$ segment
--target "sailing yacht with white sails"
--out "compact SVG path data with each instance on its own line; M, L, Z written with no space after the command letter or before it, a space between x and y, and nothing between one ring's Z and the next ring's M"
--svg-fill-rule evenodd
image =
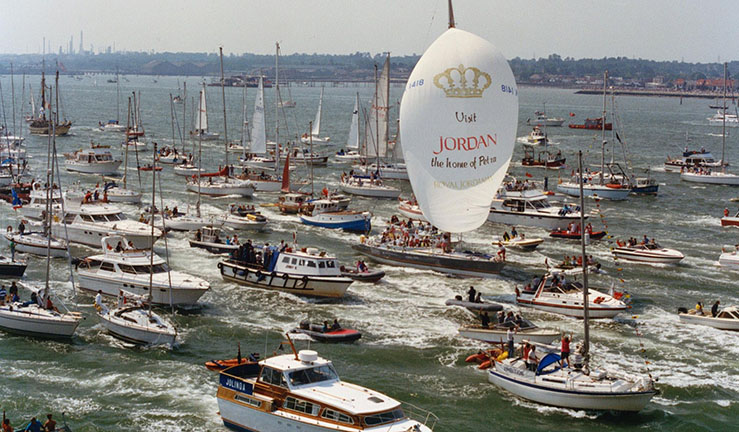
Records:
M327 143L330 141L330 137L321 137L320 135L322 112L322 107L324 91L324 87L322 85L319 99L319 103L315 119L312 124L312 128L310 134L306 133L301 136L301 142L305 143L309 143L311 141L315 143Z
M363 156L359 153L360 145L359 122L359 94L357 91L355 103L352 113L350 128L346 147L346 151L342 149L334 155L337 161L344 162L353 162L361 160Z
M191 137L200 139L204 141L209 141L216 140L221 136L219 134L208 130L208 120L206 98L206 84L204 81L202 84L203 89L200 93L200 97L199 114L195 118L195 124L194 128L190 133Z

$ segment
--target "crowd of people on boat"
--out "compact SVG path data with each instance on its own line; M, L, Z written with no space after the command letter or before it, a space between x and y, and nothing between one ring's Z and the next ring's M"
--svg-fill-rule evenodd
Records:
M569 255L565 255L562 262L556 267L566 268L568 267L581 266L583 263L583 256L581 255L575 256L574 254L571 258ZM589 255L586 261L586 265L590 266L592 265L596 265L597 263L594 258L593 255ZM548 267L548 263L545 259L545 263Z
M97 202L101 202L106 203L108 202L108 195L107 188L103 190L102 197L101 197L99 184L96 184L94 191L87 190L83 196L82 200L82 204L89 204Z
M356 183L359 187L363 186L364 182L367 181L369 185L382 186L382 181L379 174L379 171L376 172L374 171L369 174L369 176L362 176L356 175L353 169L347 174L346 172L342 172L341 179L341 183L347 183L351 182Z
M14 280L7 290L5 285L0 285L0 306L16 304L15 305L22 308L27 307L34 304L43 309L59 312L51 299L51 295L44 295L42 290L40 294L35 291L31 291L30 300L21 303L21 299L18 290L18 286Z
M2 427L2 432L16 432L20 431L37 432L54 432L64 430L68 430L65 426L60 429L57 429L57 423L53 418L53 414L47 414L46 416L47 420L42 424L35 416L24 426L19 429L14 429L11 424L10 419L6 417L3 412Z
M393 215L389 223L378 238L381 245L389 245L407 248L426 247L432 247L441 249L448 253L452 251L451 236L449 233L440 233L438 229L429 223L420 222L414 223L412 219L404 220L399 219L396 215Z
M580 234L581 232L581 226L579 222L570 222L567 227L566 232L569 234ZM592 224L588 223L585 227L585 232L590 235L592 235L593 231L593 229Z
M655 238L649 239L645 233L641 241L640 241L634 237L630 237L627 241L617 240L616 242L619 247L634 247L638 245L648 245L657 246L656 240Z
M287 243L283 240L277 245L271 245L265 242L261 248L257 245L253 244L251 239L249 239L244 243L239 245L239 247L230 253L230 259L241 262L246 264L259 265L265 268L269 268L272 258L275 254L284 252L290 249Z

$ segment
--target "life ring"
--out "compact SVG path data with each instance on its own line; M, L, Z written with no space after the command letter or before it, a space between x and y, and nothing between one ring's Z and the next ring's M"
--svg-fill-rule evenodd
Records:
M621 189L622 187L622 185L615 183L610 183L606 184L606 187L613 189Z

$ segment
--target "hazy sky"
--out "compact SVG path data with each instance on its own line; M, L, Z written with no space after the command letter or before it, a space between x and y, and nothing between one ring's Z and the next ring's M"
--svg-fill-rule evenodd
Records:
M0 0L0 53L40 52L44 35L52 44L52 51L57 52L59 45L67 46L74 35L74 50L79 50L79 32L83 29L85 50L93 44L96 50L114 43L118 50L215 52L221 44L226 53L272 53L275 41L281 41L284 55L296 52L345 54L358 51L376 53L388 51L396 55L420 53L447 27L447 0L215 0L207 1L185 0ZM587 57L622 56L697 62L738 59L739 53L739 4L736 0L589 0L456 0L454 4L458 27L476 33L492 42L508 57L541 57L552 53L579 58Z

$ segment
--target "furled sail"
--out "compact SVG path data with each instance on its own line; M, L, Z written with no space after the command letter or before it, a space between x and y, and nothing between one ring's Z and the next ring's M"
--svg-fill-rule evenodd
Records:
M518 99L516 83L508 62L492 44L476 35L452 27L439 37L425 52L409 77L400 108L400 134L403 144L403 153L414 194L425 217L433 224L444 231L463 232L478 228L486 221L492 200L506 173L514 145L518 111Z

